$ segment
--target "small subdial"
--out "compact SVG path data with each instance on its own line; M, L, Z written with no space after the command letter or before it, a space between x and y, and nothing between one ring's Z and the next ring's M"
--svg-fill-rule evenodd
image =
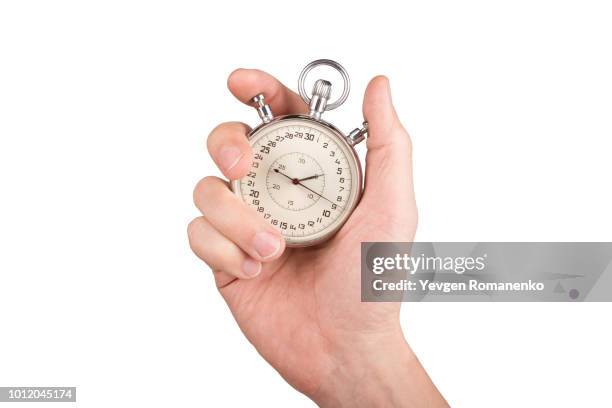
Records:
M273 201L280 206L286 209L294 211L300 211L308 208L315 204L322 196L325 186L325 176L319 163L312 157L303 153L297 152L292 152L283 155L274 161L268 170L266 179L267 189Z

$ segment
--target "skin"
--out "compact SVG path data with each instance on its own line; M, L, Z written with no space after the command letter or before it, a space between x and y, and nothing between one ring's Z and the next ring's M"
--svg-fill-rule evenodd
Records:
M287 248L280 234L229 190L227 181L214 177L205 177L194 189L194 202L203 215L193 220L188 227L189 242L194 253L211 267L219 290L244 334L257 350L291 385L323 407L360 406L444 407L448 406L405 341L399 322L400 303L361 303L360 298L360 242L365 241L412 241L418 224L412 177L411 140L397 117L392 103L389 82L386 77L377 76L369 83L363 100L363 116L369 123L364 194L357 208L337 235L323 245L309 248ZM307 107L300 97L267 73L257 70L238 69L228 78L228 88L236 98L247 104L253 95L263 92L275 115L307 112ZM208 151L224 175L231 180L245 176L251 164L252 153L246 137L250 127L241 123L224 123L214 128L207 140Z

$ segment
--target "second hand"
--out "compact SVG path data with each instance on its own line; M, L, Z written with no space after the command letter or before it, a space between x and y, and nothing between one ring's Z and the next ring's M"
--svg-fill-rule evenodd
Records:
M333 202L319 193L313 190L307 186L301 183L299 179L295 178L291 178L291 177L283 173L279 170L275 168L274 167L274 172L278 173L291 180L294 185L299 185L305 188L320 197L331 203L331 204L336 206L336 208L344 209L344 207L338 204Z

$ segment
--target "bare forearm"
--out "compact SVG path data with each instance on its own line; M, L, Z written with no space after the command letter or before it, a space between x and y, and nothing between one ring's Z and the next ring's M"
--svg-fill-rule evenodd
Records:
M397 407L449 407L406 342L401 337L389 340L373 342L365 347L358 347L344 355L339 356L336 370L322 387L320 393L312 398L322 407L370 407L374 406Z

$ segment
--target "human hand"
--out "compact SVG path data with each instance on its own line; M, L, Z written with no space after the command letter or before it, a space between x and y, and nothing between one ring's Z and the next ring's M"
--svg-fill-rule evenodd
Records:
M305 248L286 248L281 234L231 192L226 181L213 177L205 177L194 189L194 202L203 215L190 222L188 232L191 249L213 269L217 286L244 334L260 353L290 384L322 406L447 406L403 338L399 320L400 303L362 303L360 293L360 242L365 241L412 241L416 230L417 214L412 180L411 143L393 108L388 80L380 75L372 80L366 89L362 112L369 125L364 193L359 204L347 222L333 238L320 246ZM233 72L228 79L228 88L241 102L248 103L253 95L263 93L276 115L304 113L309 110L300 97L271 76L261 71L240 69ZM209 153L224 175L231 180L242 178L251 166L252 152L246 136L250 130L247 125L233 122L219 125L211 133L207 142Z

